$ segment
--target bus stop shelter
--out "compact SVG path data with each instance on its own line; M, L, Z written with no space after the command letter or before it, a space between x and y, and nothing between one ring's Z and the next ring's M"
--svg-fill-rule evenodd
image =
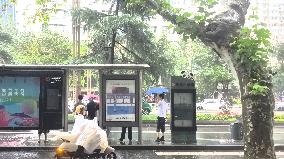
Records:
M68 78L71 71L76 70L90 70L99 71L99 76L100 86L99 91L101 96L105 96L102 98L100 98L101 108L99 112L99 125L102 126L106 125L107 126L118 125L112 122L119 123L118 126L138 126L138 142L142 144L142 99L143 71L151 66L144 64L79 64L75 65L2 65L0 69L1 74L0 77L6 76L6 72L11 76L15 76L19 71L22 76L35 76L32 74L45 74L39 72L49 72L46 74L53 74L52 72L63 70L62 76L64 76L62 83L63 87L62 88L62 101L60 104L61 109L58 109L62 115L62 118L56 118L61 119L62 127L63 131L68 131L68 107L67 109L68 98L67 98L69 90L68 85L69 85ZM112 93L116 94L116 98L122 96L118 94L119 90L124 93L133 94L132 98L136 101L131 104L134 104L135 108L133 122L129 122L130 120L125 120L127 117L120 121L117 118L117 121L111 119L110 117L106 116L107 113L105 109L108 104L111 109L111 102L109 103L105 100L112 101L107 97L111 98L115 96L111 94L107 94L107 89L104 84L110 85L111 82L115 81L119 81L123 83L125 80L130 82L134 81L135 85L135 91L129 93L129 88L116 87L116 88L112 90ZM119 70L126 70L132 73L115 73ZM54 78L53 81L48 81L55 84L58 79ZM57 127L55 128L49 127L46 129L60 129ZM129 100L125 100L126 101L129 103ZM56 88L56 85L52 86Z

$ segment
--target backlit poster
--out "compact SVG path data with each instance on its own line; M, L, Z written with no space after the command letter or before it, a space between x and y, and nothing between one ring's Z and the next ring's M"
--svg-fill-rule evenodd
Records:
M135 121L135 80L106 80L106 121Z
M0 127L39 127L39 105L40 83L40 77L21 77L17 76L13 77L3 76L0 79Z

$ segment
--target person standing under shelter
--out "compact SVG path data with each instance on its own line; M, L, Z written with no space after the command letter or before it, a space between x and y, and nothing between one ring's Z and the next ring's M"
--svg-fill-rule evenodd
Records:
M95 118L93 117L97 117L97 111L99 108L99 104L95 102L94 101L93 99L95 98L90 97L89 99L89 103L87 105L87 119L92 120Z
M157 135L157 139L154 141L158 142L163 141L161 142L165 141L164 138L165 127L165 123L167 108L167 104L164 99L164 94L160 94L158 95L158 99L157 108L158 106L157 113L157 131L156 129ZM161 130L162 134L161 138L159 138L159 134Z
M74 106L73 112L77 115L81 113L82 112L80 112L82 108L85 110L85 105L82 101L83 99L83 95L79 94L81 95L78 95L78 101Z
M126 143L124 141L126 132L126 128L128 128L128 133L129 145L133 144L132 143L132 127L122 127L122 130L120 140L119 138L120 144L124 145Z

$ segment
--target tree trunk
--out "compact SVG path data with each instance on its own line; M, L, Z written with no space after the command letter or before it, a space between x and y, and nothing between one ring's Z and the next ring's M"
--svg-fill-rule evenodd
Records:
M266 80L265 85L270 88L269 92L265 95L253 95L246 92L249 92L247 85L253 80L251 78L247 77L240 71L237 72L238 75L241 93L242 109L242 113L244 130L244 158L249 159L276 159L274 150L273 131L273 113L274 97L272 92L272 88L271 79ZM265 74L261 79L265 79Z
M163 18L180 27L182 27L184 34L196 35L202 42L213 49L231 68L233 73L239 80L241 96L244 131L244 158L249 159L274 159L276 158L274 150L273 133L273 113L274 97L272 91L271 77L268 72L264 72L265 68L260 68L263 73L257 78L262 82L262 86L267 86L270 90L264 95L257 95L251 94L248 85L254 83L253 79L258 76L253 76L254 70L247 72L246 64L242 65L241 62L234 59L236 52L231 47L231 43L234 37L238 37L241 28L245 22L245 17L249 4L249 0L227 0L224 7L227 10L218 14L212 19L208 20L207 23L197 23L193 20L189 18L183 22L178 22L177 19L178 15L174 14L170 10L163 8L163 3L158 0L147 0L148 6L156 10Z
M110 64L114 64L114 60L115 48L115 42L117 34L117 30L116 29L112 29L112 33L111 44L110 59L109 59L110 61L109 62ZM119 7L121 2L119 1L121 0L117 0L115 12L114 14L117 16L118 16Z

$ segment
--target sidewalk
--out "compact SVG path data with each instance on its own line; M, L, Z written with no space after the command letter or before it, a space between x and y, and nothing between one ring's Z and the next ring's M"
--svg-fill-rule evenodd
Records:
M232 141L230 132L229 125L198 125L198 129L196 133L196 143L183 143L173 144L171 141L171 132L169 126L167 124L165 135L165 143L157 143L153 141L156 139L155 124L143 124L142 131L142 144L138 144L138 133L137 128L133 128L133 140L131 145L128 145L127 134L126 135L126 145L121 145L118 140L120 138L121 128L119 127L112 127L109 134L109 144L113 147L118 150L182 150L243 150L243 141ZM41 136L41 142L38 142L38 134L37 130L27 131L4 131L0 130L0 150L12 151L15 150L53 150L62 143L59 141L49 141L45 143L43 133ZM284 126L278 126L274 128L274 141L276 150L284 150L284 142L283 138L284 132ZM52 130L48 135L48 140L55 136L54 134L61 130ZM72 128L72 124L69 124L69 132Z

